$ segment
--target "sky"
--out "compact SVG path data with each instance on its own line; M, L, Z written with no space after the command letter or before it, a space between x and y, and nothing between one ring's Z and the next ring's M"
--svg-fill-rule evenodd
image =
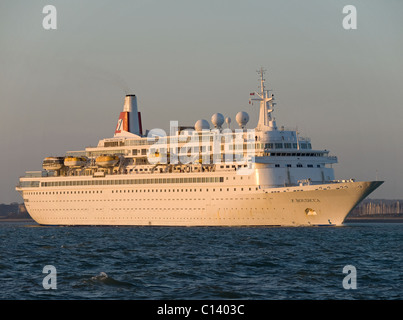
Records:
M310 136L314 149L328 149L340 162L334 166L336 179L385 180L384 184L372 194L370 198L403 199L403 51L403 0L324 1L316 0L202 0L165 1L159 0L115 1L90 0L48 1L1 0L0 7L0 203L23 202L14 187L25 171L40 170L43 157L61 155L70 150L82 150L88 146L95 146L100 139L112 137L126 94L137 94L144 129L162 128L168 132L170 120L178 120L180 125L192 125L199 119L210 120L212 114L219 112L234 119L237 112L246 111L251 116L247 128L255 128L258 116L258 104L248 105L249 93L258 89L257 69L263 67L267 70L266 79L278 102L274 114L278 125L298 129L302 136ZM343 29L344 5L354 5L357 12L357 29ZM47 15L42 9L49 4L57 9L57 30L45 30L43 21Z

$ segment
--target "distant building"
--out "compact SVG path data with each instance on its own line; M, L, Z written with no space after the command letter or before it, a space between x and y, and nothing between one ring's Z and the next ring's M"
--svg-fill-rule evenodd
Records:
M8 204L0 204L0 219L29 219L31 218L26 209L24 204L19 204L15 202L14 203Z
M366 199L360 204L350 213L349 217L353 217L373 215L403 215L403 200L396 200L374 199Z

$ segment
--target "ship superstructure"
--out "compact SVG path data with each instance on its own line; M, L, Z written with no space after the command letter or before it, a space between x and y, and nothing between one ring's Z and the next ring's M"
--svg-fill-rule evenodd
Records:
M382 181L357 182L352 179L335 181L333 166L338 160L326 150L313 148L310 139L299 135L298 130L287 130L277 127L273 114L275 103L274 95L265 88L264 69L259 69L260 90L250 93L250 102L260 102L259 119L256 128L247 130L248 114L242 110L236 115L237 129L231 129L231 119L217 112L211 117L212 129L209 122L203 119L197 121L194 126L180 126L172 120L169 135L159 129L147 130L144 135L136 95L127 95L113 138L101 139L96 147L88 147L83 150L67 152L65 156L49 157L43 160L43 170L25 173L16 188L22 196L28 212L39 224L48 225L161 225L184 226L236 226L269 225L293 226L308 225L341 225L348 214L355 206L380 185Z

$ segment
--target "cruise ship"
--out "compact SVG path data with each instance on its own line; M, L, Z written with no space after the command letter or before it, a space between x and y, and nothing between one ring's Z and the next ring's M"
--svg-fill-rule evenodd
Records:
M87 147L83 150L66 152L63 156L51 155L43 160L41 171L27 171L15 189L21 194L28 212L37 223L43 225L122 225L145 226L339 226L354 207L384 182L382 181L356 181L352 179L335 180L333 165L337 162L337 157L330 154L328 150L314 148L309 138L300 136L298 130L288 130L283 127L278 128L273 113L276 105L274 95L265 86L265 69L258 70L260 86L258 90L249 94L249 103L260 105L258 122L255 128L246 128L250 117L246 111L236 113L236 128L231 129L231 118L216 112L210 120L200 119L190 126L181 125L171 120L169 134L161 129L143 130L136 95L126 95L113 137L100 140L96 147Z

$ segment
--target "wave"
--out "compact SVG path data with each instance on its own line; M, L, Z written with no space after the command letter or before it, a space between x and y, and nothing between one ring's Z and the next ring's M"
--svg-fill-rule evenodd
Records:
M98 275L91 277L90 281L88 282L95 284L101 284L111 286L121 287L125 287L129 288L130 287L134 287L134 285L128 282L125 282L117 280L109 276L104 272L100 272Z

